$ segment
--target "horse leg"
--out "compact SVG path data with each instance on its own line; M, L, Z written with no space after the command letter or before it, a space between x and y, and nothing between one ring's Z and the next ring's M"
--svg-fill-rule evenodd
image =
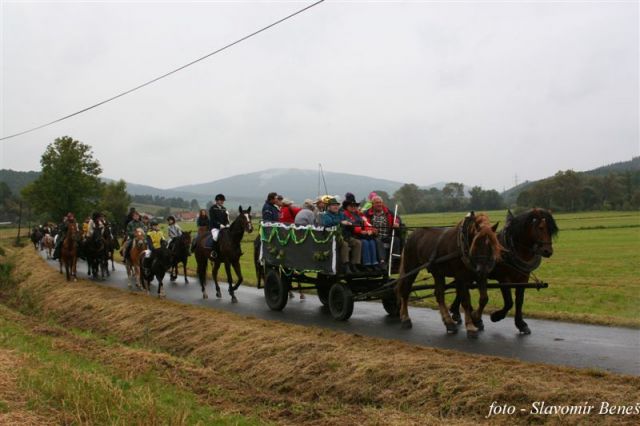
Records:
M399 281L395 289L397 298L400 302L400 312L401 328L408 329L412 328L412 322L408 313L408 301L413 282L415 281L417 274L405 277ZM404 274L405 267L404 261L401 263L399 275L402 277Z
M230 295L232 298L232 302L236 304L237 300L234 295L233 276L232 278L231 271L231 266L229 262L225 260L224 264L225 272L227 277L228 285L228 291Z
M186 259L182 262L183 266L183 273L185 284L188 284L189 282L188 278L187 277L187 264L188 260ZM177 269L176 271L176 277L177 275Z
M463 307L465 314L465 327L467 331L467 337L472 338L476 338L478 335L478 328L474 325L472 317L472 310L470 300L470 293L465 280L460 280L456 279L456 292L461 298L461 303Z
M165 292L164 294L162 278L157 276L156 277L159 283L158 286L158 296L159 298L163 298L166 297Z
M492 322L497 322L505 318L507 313L511 309L513 305L513 301L511 292L510 288L501 287L500 289L503 297L503 308L493 312L490 317Z
M242 274L239 260L236 260L231 264L237 276L237 281L233 288L234 291L238 289L239 287L243 282L243 276Z
M462 320L460 314L460 299L456 293L456 296L450 307L450 313L452 318L458 325L462 324Z
M487 304L489 299L487 289L487 283L485 278L478 283L478 287L480 295L479 300L479 305L477 309L472 312L472 319L473 323L480 331L484 330L484 324L482 318L483 311Z
M220 262L216 260L212 269L212 276L213 278L216 291L216 295L217 299L222 297L220 288L217 280L218 272L218 271L220 267Z
M434 275L434 294L439 307L439 309L443 323L444 323L448 334L453 334L457 333L458 329L456 322L452 318L446 305L445 300L445 289L446 283L444 275Z
M208 299L208 295L206 291L206 272L208 261L205 259L198 260L196 257L197 263L197 270L198 276L201 286L202 293L203 295L203 299Z
M515 318L515 322L516 326L522 334L531 334L531 331L527 324L523 319L523 315L522 308L523 307L525 288L515 288L515 303L516 307Z

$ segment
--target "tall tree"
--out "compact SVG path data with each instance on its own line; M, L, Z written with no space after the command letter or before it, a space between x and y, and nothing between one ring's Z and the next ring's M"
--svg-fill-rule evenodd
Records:
M26 200L38 214L45 214L54 220L59 220L68 212L73 212L79 217L84 217L95 207L101 194L102 186L98 177L102 171L99 163L93 156L90 146L82 143L68 136L64 136L49 144L41 158L42 173L37 179L22 190L22 194Z
M200 209L199 203L198 203L197 199L192 199L190 203L190 210L193 211L199 211Z
M122 225L121 223L127 214L129 206L131 203L131 197L126 190L126 182L122 179L116 182L110 182L104 185L102 192L102 196L98 208L107 218L112 224Z

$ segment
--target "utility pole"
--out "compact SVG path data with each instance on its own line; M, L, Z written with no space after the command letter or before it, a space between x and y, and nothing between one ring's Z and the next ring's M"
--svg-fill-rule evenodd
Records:
M19 246L20 242L21 225L22 215L22 200L20 200L19 205L19 210L18 227L18 231L16 239L16 245Z

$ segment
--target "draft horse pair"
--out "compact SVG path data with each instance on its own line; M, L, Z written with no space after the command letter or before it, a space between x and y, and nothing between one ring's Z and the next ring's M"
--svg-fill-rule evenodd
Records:
M412 324L408 312L408 299L418 273L425 267L432 274L435 284L434 292L442 319L448 333L456 333L459 320L459 305L463 307L465 314L465 328L469 337L477 337L479 331L483 329L482 314L488 301L487 278L495 279L503 283L527 282L530 272L540 264L540 256L552 256L552 238L559 231L550 212L540 209L533 209L516 217L508 213L506 227L496 235L497 223L492 226L487 215L470 213L453 228L421 228L412 233L407 240L403 253L400 270L400 278L396 287L396 293L400 303L400 315L403 328L410 328ZM522 318L522 304L524 297L524 289L519 287L516 291L516 325L522 333L531 333ZM501 288L505 306L491 315L492 322L502 320L513 305L510 288ZM451 277L455 286L456 298L452 306L453 318L445 303L446 277ZM470 299L469 287L475 282L480 294L478 309L473 310Z

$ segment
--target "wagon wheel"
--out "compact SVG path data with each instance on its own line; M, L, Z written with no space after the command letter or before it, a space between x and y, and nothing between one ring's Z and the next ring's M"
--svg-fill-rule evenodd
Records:
M270 309L280 311L284 309L288 301L289 282L274 269L270 269L266 274L264 288L265 300Z
M316 291L319 299L321 303L326 307L329 303L329 293L331 285L331 282L324 277L325 276L318 274L318 281L316 287Z
M324 284L325 285L318 285L316 291L317 289L317 294L320 301L326 307L329 303L329 298L330 288L328 285Z
M348 286L343 283L338 282L331 286L329 293L329 298L328 303L331 314L334 319L343 321L349 319L353 313L354 301L352 292Z
M390 317L399 317L400 306L397 301L395 294L391 294L386 296L382 298L382 303L383 307Z

